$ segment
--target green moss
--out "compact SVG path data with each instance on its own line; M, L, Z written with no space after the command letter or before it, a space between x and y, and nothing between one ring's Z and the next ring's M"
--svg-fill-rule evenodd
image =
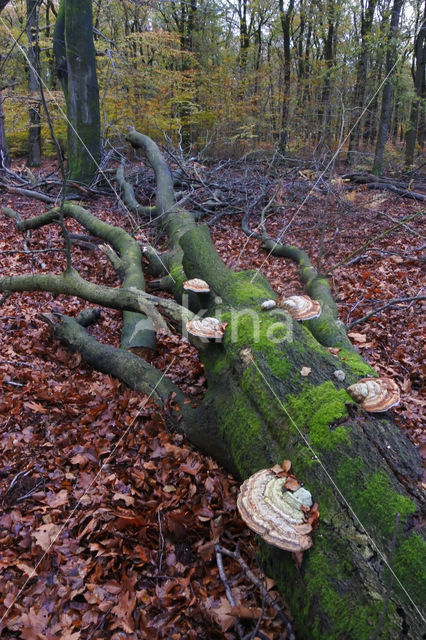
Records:
M234 456L235 463L242 477L246 477L261 468L271 465L271 451L266 438L263 437L263 422L249 401L243 394L230 391L226 396L222 395L221 401L223 405L219 413L220 417L219 431L230 442L230 446Z
M270 286L266 278L258 272L250 270L235 273L231 273L227 283L224 298L236 306L252 305L257 302L259 303L266 299L276 299L277 295Z
M306 565L306 572L309 576L306 599L312 602L317 598L322 612L327 616L332 631L330 635L335 638L357 638L357 640L367 640L371 637L377 624L385 603L381 600L367 600L363 593L342 593L340 586L353 571L351 563L346 559L339 563L330 563L330 549L321 550L322 541L318 541L317 547L313 553L308 554ZM390 602L387 616L381 637L387 637L393 625L391 620L395 614L395 606ZM315 618L309 632L309 638L325 637L319 628L319 619ZM344 549L336 550L335 557L344 557Z
M395 573L398 579L402 584L413 600L419 603L419 606L423 606L426 601L426 542L421 536L414 532L405 540L401 544L394 554L394 560L393 564ZM398 583L394 583L396 589L402 591Z
M252 310L242 310L223 314L222 319L230 323L225 335L225 349L235 357L237 357L241 348L250 347L253 352L257 352L266 360L271 373L281 379L285 379L291 371L292 365L286 356L285 351L279 341L285 341L290 335L289 327L282 323L280 319L270 314L257 313Z
M172 264L169 270L169 274L175 282L174 286L174 290L179 291L183 290L183 284L187 279L181 264Z
M312 640L322 640L346 638L353 640L370 640L378 624L384 605L383 599L371 599L362 587L362 577L359 575L359 589L348 591L345 587L349 575L352 586L355 568L346 556L344 540L336 540L331 545L329 538L314 533L314 547L304 554L302 569L297 577L290 583L286 576L294 574L294 565L290 554L273 548L261 541L259 547L260 556L264 565L265 572L275 578L291 609L298 612L297 621L300 636ZM390 602L382 633L379 638L397 637L400 627L400 618L396 613L394 605ZM335 558L344 558L336 563Z
M341 349L338 354L338 359L341 364L350 368L353 373L358 375L361 377L378 377L377 372L367 363L363 359L357 352L346 349Z
M328 381L318 386L310 387L304 392L296 396L287 396L285 408L292 419L292 429L298 431L309 432L309 441L314 449L323 451L332 450L345 444L350 445L348 426L341 425L334 429L330 429L330 424L346 415L346 408L345 404L349 398L345 390L337 390L332 383Z
M408 497L401 495L394 490L388 476L382 471L369 473L364 462L360 457L342 460L338 470L336 480L339 487L364 527L380 536L391 538L395 527L396 514L400 513L400 522L399 529L402 530L408 516L416 511L416 506Z

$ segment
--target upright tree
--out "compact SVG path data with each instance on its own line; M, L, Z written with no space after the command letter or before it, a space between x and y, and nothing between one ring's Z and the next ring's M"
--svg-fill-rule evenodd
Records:
M5 118L3 110L3 103L2 92L5 87L3 86L1 81L0 88L0 173L10 166L10 158L7 146L5 131ZM8 3L8 0L0 0L0 13L5 7ZM0 70L3 64L3 57L0 53Z
M27 53L29 62L28 79L28 86L30 95L29 116L28 160L28 165L35 167L39 166L41 161L41 133L40 114L41 106L39 90L40 65L38 39L38 11L41 3L40 0L26 0L27 22L26 28L29 45Z
M421 112L425 110L426 90L426 79L425 75L426 55L426 5L425 7L422 23L415 39L412 71L415 93L412 103L411 108L410 118L405 140L406 144L405 153L405 163L408 168L413 163L416 140L416 137L422 145L423 131L420 131L419 123ZM419 136L416 135L419 129Z
M100 131L99 95L96 67L95 49L93 40L92 7L92 0L61 0L57 17L54 34L54 54L56 59L57 71L65 96L68 125L67 140L67 170L69 179L87 184L91 182L96 172L100 159L101 152Z
M376 144L375 155L372 172L379 175L382 173L384 150L388 132L391 111L392 89L392 84L397 58L397 41L398 29L402 7L404 0L394 0L391 13L390 24L388 33L387 44L385 72L385 81L382 94L382 101L378 136Z
M289 113L290 101L291 79L291 24L294 8L294 0L289 0L288 8L284 8L284 4L283 0L279 0L279 13L283 36L283 64L284 68L283 81L283 92L281 118L280 140L279 145L281 154L285 155L288 142L289 130Z
M353 114L350 125L349 146L346 162L348 165L353 164L355 157L355 153L358 149L360 136L362 115L365 104L367 83L367 75L368 71L370 54L369 49L375 9L377 4L377 0L367 0L366 6L363 0L361 0L360 13L361 26L360 31L360 44L357 65L357 71L353 105Z

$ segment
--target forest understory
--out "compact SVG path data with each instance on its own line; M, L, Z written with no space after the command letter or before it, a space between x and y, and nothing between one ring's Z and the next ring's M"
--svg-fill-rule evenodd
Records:
M265 578L257 562L255 538L236 513L237 482L209 458L194 450L180 434L167 432L165 418L146 398L109 376L94 371L55 339L40 315L53 311L75 315L89 305L80 299L41 293L19 293L2 300L0 343L1 360L0 439L0 591L6 594L0 627L0 638L68 639L225 639L262 637L277 640L289 637L278 610L292 617L271 581ZM424 293L423 286L425 235L424 203L387 191L354 184L336 175L324 181L321 174L296 168L272 175L267 166L236 163L208 167L198 163L187 164L176 189L186 208L204 216L222 260L233 270L260 269L280 297L303 292L293 264L263 252L259 240L242 232L241 219L253 232L266 206L266 229L273 238L285 230L285 241L306 250L312 261L328 274L341 319L350 326L349 336L360 352L379 374L393 378L401 388L401 404L391 411L398 425L426 458L426 439L422 424L425 403L422 392ZM59 225L34 231L26 244L9 219L0 214L0 275L61 272L66 265ZM197 404L205 393L205 381L197 350L179 335L160 334L151 363L166 373ZM134 221L113 194L88 197L82 204L102 220L127 229L142 244L161 248L162 242L147 220ZM82 276L102 285L119 286L119 280L106 255L98 249L95 238L79 238L73 243L72 263ZM104 308L100 321L89 330L102 342L119 346L122 313ZM18 211L24 219L39 214L50 205L2 188L0 204ZM131 165L140 203L151 204L155 187L152 173L143 165ZM259 581L255 583L237 558L223 555L224 573L214 551L217 544L242 557ZM54 164L46 163L34 176L45 185ZM85 233L75 220L65 221L71 234ZM236 604L232 607L225 592L224 572ZM24 176L23 164L15 161L12 171ZM361 322L369 312L403 298ZM277 602L275 608L265 601L266 592Z

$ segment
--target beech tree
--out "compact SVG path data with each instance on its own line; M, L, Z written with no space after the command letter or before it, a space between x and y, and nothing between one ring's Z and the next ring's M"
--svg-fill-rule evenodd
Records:
M392 7L386 47L385 80L382 95L382 100L378 130L378 135L376 145L375 154L372 172L381 175L383 168L383 156L389 128L389 123L391 111L392 83L397 55L397 36L403 0L394 0Z
M227 323L222 342L197 343L207 379L207 393L200 407L193 408L178 387L164 374L127 349L100 344L84 328L98 316L93 310L76 318L55 314L44 316L57 337L96 369L117 377L132 388L151 395L155 402L166 409L170 426L185 433L192 443L212 456L241 479L289 458L296 476L312 494L320 509L319 525L313 536L314 544L296 568L290 553L261 542L259 549L266 573L275 579L294 614L302 637L327 640L346 638L361 640L373 637L418 639L422 632L421 608L425 586L421 569L425 559L425 542L418 525L423 497L417 484L421 474L420 456L387 414L368 414L347 395L346 387L364 377L378 376L351 345L337 311L327 280L316 272L304 250L274 241L264 227L260 240L265 251L296 261L307 293L321 304L321 316L305 322L297 322L282 308L263 309L261 303L278 298L265 277L257 271L233 272L218 257L207 226L197 224L192 215L174 202L172 176L158 147L151 139L131 129L126 137L132 146L143 151L155 171L157 182L156 208L147 210L138 204L121 168L118 177L128 207L139 214L153 214L169 240L168 249L160 255L152 249L145 250L157 287L174 293L175 301L146 293L141 276L137 285L116 288L96 285L82 278L70 265L63 273L2 277L0 281L0 292L42 290L76 296L97 304L148 316L155 328L167 328L166 318L182 333L195 313L182 304L183 282L189 278L203 278L210 288L206 314ZM75 219L87 230L110 244L107 254L123 279L140 270L140 250L135 240L124 231L102 222L81 206L66 202L61 210L56 208L24 221L18 213L6 208L3 213L15 219L18 231L26 232L56 222L61 215ZM300 372L307 364L312 371L307 379Z
M101 153L100 130L99 95L94 44L93 39L92 4L91 0L61 0L55 26L53 48L59 77L65 97L68 123L67 136L67 171L69 179L89 185L97 170Z
M406 144L405 155L405 163L407 167L413 164L416 139L418 138L419 144L423 146L423 131L421 130L422 110L424 119L424 115L426 96L426 76L425 72L426 66L426 6L424 10L423 20L415 40L413 62L412 70L415 94L411 106L410 119L405 139Z

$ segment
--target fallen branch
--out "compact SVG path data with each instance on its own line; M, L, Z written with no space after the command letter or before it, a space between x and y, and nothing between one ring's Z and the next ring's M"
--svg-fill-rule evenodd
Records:
M408 302L414 302L426 300L426 296L410 296L412 297L407 297L395 299L390 300L385 304L373 310L362 317L350 323L348 326L349 329L353 328L355 325L360 324L368 320L371 316L379 314L382 311L397 304Z
M327 275L331 274L335 269L345 264L354 257L360 253L361 253L368 247L375 242L385 237L394 231L401 226L404 226L405 223L415 219L419 217L425 213L424 208L422 210L404 218L391 227L378 234L374 236L363 245L351 253L343 259L331 267L327 271Z
M216 553L216 557L221 554L231 557L239 563L245 574L252 583L260 592L266 603L274 609L287 628L288 640L296 640L292 625L289 619L286 615L273 599L268 592L260 580L252 572L242 557L238 549L234 552L229 550L217 543L215 546Z

